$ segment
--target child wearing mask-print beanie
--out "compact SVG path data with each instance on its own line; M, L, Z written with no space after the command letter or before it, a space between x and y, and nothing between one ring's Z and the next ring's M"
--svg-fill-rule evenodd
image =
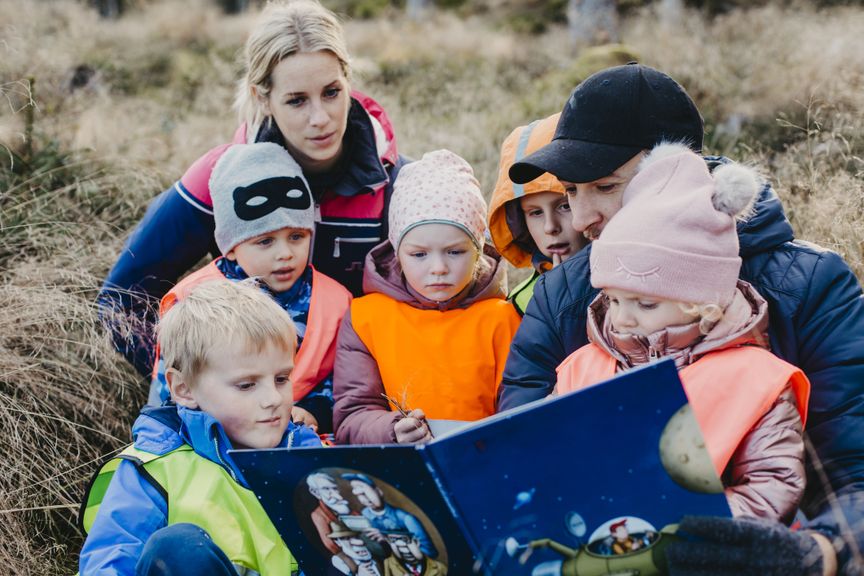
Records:
M506 269L495 249L485 245L487 207L469 163L447 149L426 153L422 159L404 167L396 180L389 210L389 238L369 253L364 272L364 296L354 300L340 328L334 377L334 421L337 443L365 444L422 442L432 438L427 419L473 421L493 414L495 397L511 341L521 318L506 298Z
M624 191L623 206L591 246L591 284L602 291L589 307L587 331L591 343L571 354L558 368L557 393L565 393L611 378L614 374L667 356L674 360L715 469L722 482L733 515L758 517L789 522L794 515L805 486L803 432L810 386L804 372L767 351L768 305L752 286L738 279L741 263L735 218L745 218L761 183L752 170L736 164L720 165L711 175L703 159L682 145L660 144L642 161L637 174Z
M332 375L338 327L351 299L350 293L336 281L314 269L310 258L315 222L315 207L309 187L300 167L283 147L272 143L234 144L221 157L214 167L210 180L215 226L214 236L219 249L224 255L185 278L163 297L160 307L160 317L198 285L215 280L241 281L251 277L258 280L260 289L267 293L284 309L296 326L298 349L291 377L295 404L292 413L294 422L307 424L321 434L332 434ZM151 385L151 404L158 404L170 398L161 354L158 350Z

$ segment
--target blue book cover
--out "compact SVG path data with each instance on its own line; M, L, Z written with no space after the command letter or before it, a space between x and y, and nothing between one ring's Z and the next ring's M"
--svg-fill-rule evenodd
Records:
M541 401L479 421L420 446L396 445L235 451L233 456L306 575L333 574L369 575L520 574L544 575L662 574L662 551L674 538L674 526L686 514L730 516L729 509L672 361L666 360L621 374L608 381L577 392Z

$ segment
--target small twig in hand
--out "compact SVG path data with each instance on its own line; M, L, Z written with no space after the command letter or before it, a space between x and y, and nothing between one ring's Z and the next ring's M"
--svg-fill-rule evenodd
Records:
M410 412L410 408L404 407L395 399L383 392L382 391L381 396L383 397L396 407L396 408L400 413L403 417L408 417L408 412Z
M407 405L403 405L394 398L383 392L380 395L391 403L399 412L404 418L410 418L409 413L411 410ZM418 430L420 430L424 427L422 422L414 427ZM431 429L429 432L431 436Z

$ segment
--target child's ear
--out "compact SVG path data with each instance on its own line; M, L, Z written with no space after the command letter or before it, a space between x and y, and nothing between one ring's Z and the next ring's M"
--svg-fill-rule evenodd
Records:
M235 261L236 263L236 254L234 249L230 249L225 255L225 259L226 258L231 261Z
M171 397L176 404L192 409L196 409L199 407L189 382L180 371L174 368L170 368L166 371L165 375Z

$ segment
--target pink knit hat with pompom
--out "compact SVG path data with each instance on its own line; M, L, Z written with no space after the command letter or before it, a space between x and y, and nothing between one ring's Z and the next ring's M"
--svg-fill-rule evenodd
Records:
M622 208L609 222L591 248L591 284L598 288L614 288L667 300L701 304L713 303L725 307L734 296L741 265L735 217L748 213L760 187L760 180L752 169L736 164L722 165L710 173L704 160L684 146L675 144L660 144L644 159L637 174L624 191Z
M418 161L408 164L401 169L395 182L389 209L389 240L396 250L406 232L423 223L444 223L454 225L465 231L482 253L485 238L487 206L471 167L465 160L447 149L427 153Z

